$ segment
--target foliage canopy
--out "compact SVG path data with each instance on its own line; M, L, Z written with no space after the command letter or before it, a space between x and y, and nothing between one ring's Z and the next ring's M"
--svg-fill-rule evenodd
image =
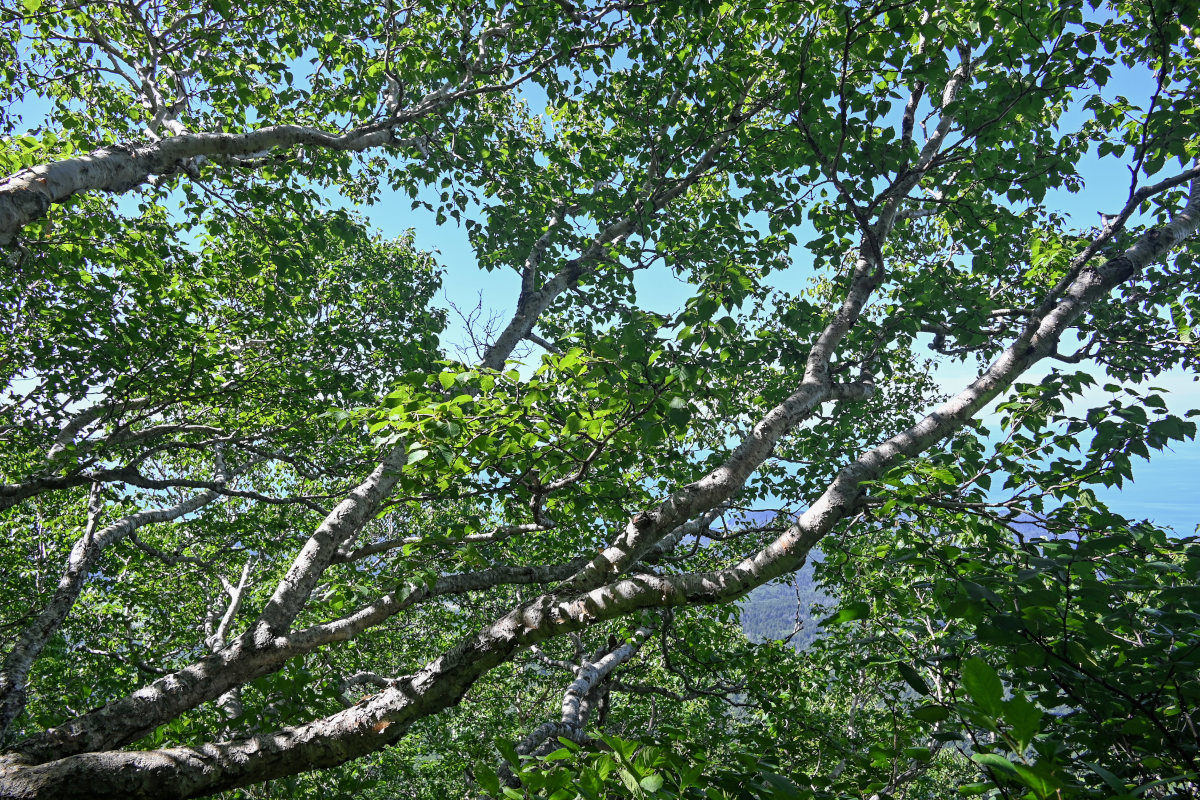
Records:
M388 3L26 0L1 7L0 364L0 631L0 797L362 796L1087 798L1192 797L1200 772L1200 544L1119 515L1096 492L1132 479L1135 461L1196 435L1190 409L1170 407L1155 380L1198 364L1200 27L1193 5L1165 0L935 3L493 0ZM470 329L473 357L449 346L436 256L372 230L366 207L403 217L408 202L421 219L467 234L480 269L511 272L520 286L504 322ZM815 551L824 628L804 651L743 636L736 602L757 587L790 580ZM1099 225L1080 225L1075 194L1095 204ZM1089 162L1129 179L1092 184ZM947 389L945 365L970 377ZM667 309L664 286L685 297Z

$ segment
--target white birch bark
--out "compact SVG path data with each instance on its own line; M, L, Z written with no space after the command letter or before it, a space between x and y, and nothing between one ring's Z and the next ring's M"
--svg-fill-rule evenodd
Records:
M578 666L575 679L569 684L563 695L560 720L544 723L517 744L516 751L523 755L544 755L557 747L556 738L560 736L575 741L581 741L585 735L585 728L598 699L596 693L614 670L631 660L652 632L651 628L644 626L638 628L630 640L594 660L586 661Z

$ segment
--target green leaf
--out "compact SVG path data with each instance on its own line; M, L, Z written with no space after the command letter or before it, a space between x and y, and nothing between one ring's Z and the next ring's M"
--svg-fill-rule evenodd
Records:
M975 782L962 785L958 787L958 792L966 796L977 796L995 788L994 784L990 782Z
M640 787L638 781L632 773L627 768L622 768L618 770L618 776L628 791L636 796Z
M964 663L962 671L963 684L971 698L982 710L996 718L1000 717L1003 711L1002 701L1003 695L1003 685L995 670L978 656L973 656Z
M639 783L641 788L649 792L657 792L664 784L664 779L662 775L658 773L651 773L642 779Z
M1100 765L1087 761L1082 761L1082 763L1090 769L1103 780L1108 787L1118 794L1126 794L1127 790L1124 784L1114 773Z
M1040 774L1033 769L1023 764L1012 764L1013 769L1017 772L1018 780L1033 790L1039 798L1048 798L1056 794L1057 785L1046 777Z
M1004 703L1004 720L1011 726L1013 735L1022 748L1028 745L1040 729L1043 713L1022 694L1016 694Z
M820 624L827 627L843 624L847 622L865 619L870 616L870 606L867 602L855 601L841 607L837 613L823 620Z
M901 662L897 664L897 668L902 678L916 691L920 694L926 696L930 695L930 689L922 677L913 667L906 663Z
M926 722L934 723L943 721L947 719L951 716L950 711L944 707L933 705L918 706L910 714L916 719Z
M804 796L804 794L799 786L788 777L774 773L768 772L763 772L762 777L765 782L769 784L772 790L772 797L784 798L786 800L801 800Z
M495 798L501 794L501 786L499 778L496 772L487 763L480 763L475 765L474 770L475 779L487 795Z
M988 768L1011 774L1016 774L1016 767L1006 757L993 753L976 753L971 756L972 760L981 765Z
M513 742L503 738L496 738L494 742L497 749L508 764L514 767L519 767L521 763L521 759Z

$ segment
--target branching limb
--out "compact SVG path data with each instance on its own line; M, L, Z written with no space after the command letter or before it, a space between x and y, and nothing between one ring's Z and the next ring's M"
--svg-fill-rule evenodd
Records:
M214 654L224 649L226 645L229 631L242 603L247 588L253 562L253 558L247 558L243 565L239 580L236 586L231 584L221 575L220 579L222 586L229 598L225 612L216 628L207 638L205 643ZM240 687L234 687L217 698L217 705L228 720L237 719L243 712Z
M665 187L653 187L649 193L635 201L623 216L606 226L580 255L566 262L554 276L535 289L532 282L543 254L536 246L530 254L535 269L530 269L528 263L523 273L523 287L517 310L509 324L483 358L481 367L502 370L506 357L521 340L526 339L543 313L559 295L578 284L580 279L594 270L609 245L622 241L636 230L646 218L659 212L697 183L711 171L733 135L745 121L764 108L762 102L749 109L743 109L739 103L738 108L686 174Z
M83 429L110 414L119 415L127 412L145 408L150 402L150 398L133 398L125 401L112 401L96 404L72 417L61 429L47 455L47 460L53 460L74 443L75 438Z
M1078 256L1072 259L1069 270L1049 294L1038 309L1038 313L1045 313L1077 279L1079 275L1096 256L1101 253L1116 234L1123 230L1128 220L1147 199L1179 186L1195 182L1200 176L1200 165L1194 165L1192 168L1149 186L1142 187L1133 192L1119 213L1109 218L1100 231Z
M578 560L557 565L518 567L499 566L472 572L442 576L434 585L407 583L345 617L275 638L264 646L255 645L255 627L231 641L225 648L151 683L136 692L21 743L21 757L38 762L122 746L189 709L216 698L249 681L278 670L286 662L334 642L347 641L414 605L436 597L462 594L503 585L549 585L577 571L582 562Z
M173 521L198 510L219 498L216 492L204 492L169 507L132 514L102 529L97 529L100 510L99 486L93 488L87 529L74 546L68 558L66 567L53 596L47 604L17 637L0 668L0 738L24 709L26 679L34 663L73 607L89 574L94 572L104 550L144 526Z
M560 720L547 722L538 727L516 745L517 754L535 756L547 754L558 746L557 737L562 737L582 743L587 741L585 729L592 711L596 708L602 692L607 692L606 680L613 671L630 660L652 632L651 627L639 627L630 640L574 667L576 678L569 685L563 695ZM505 764L500 770L501 778L509 782L515 782L511 770Z

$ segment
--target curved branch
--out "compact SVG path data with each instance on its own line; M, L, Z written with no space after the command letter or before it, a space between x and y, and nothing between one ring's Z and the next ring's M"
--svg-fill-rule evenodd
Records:
M275 125L244 133L187 133L137 145L118 145L101 148L84 155L25 169L0 181L0 247L9 246L27 224L46 215L54 204L62 203L75 194L102 191L116 193L126 192L149 181L152 177L167 176L183 171L187 162L196 157L244 156L301 145L344 151L358 151L380 146L401 144L389 127L419 116L414 110L402 118L365 125L343 134L330 133L314 127L294 125ZM442 105L444 100L422 104L422 114Z
M741 105L754 82L746 87L738 107L686 175L665 188L656 189L636 201L624 216L606 226L592 241L584 252L569 261L551 278L535 292L532 282L550 232L545 233L532 252L523 274L523 289L513 319L485 354L481 364L483 368L502 370L508 355L518 343L528 338L539 318L559 295L578 284L580 279L591 272L602 258L607 246L624 240L649 216L659 212L707 175L723 152L729 141L742 124L764 108L765 103L758 103L753 108L742 110Z

